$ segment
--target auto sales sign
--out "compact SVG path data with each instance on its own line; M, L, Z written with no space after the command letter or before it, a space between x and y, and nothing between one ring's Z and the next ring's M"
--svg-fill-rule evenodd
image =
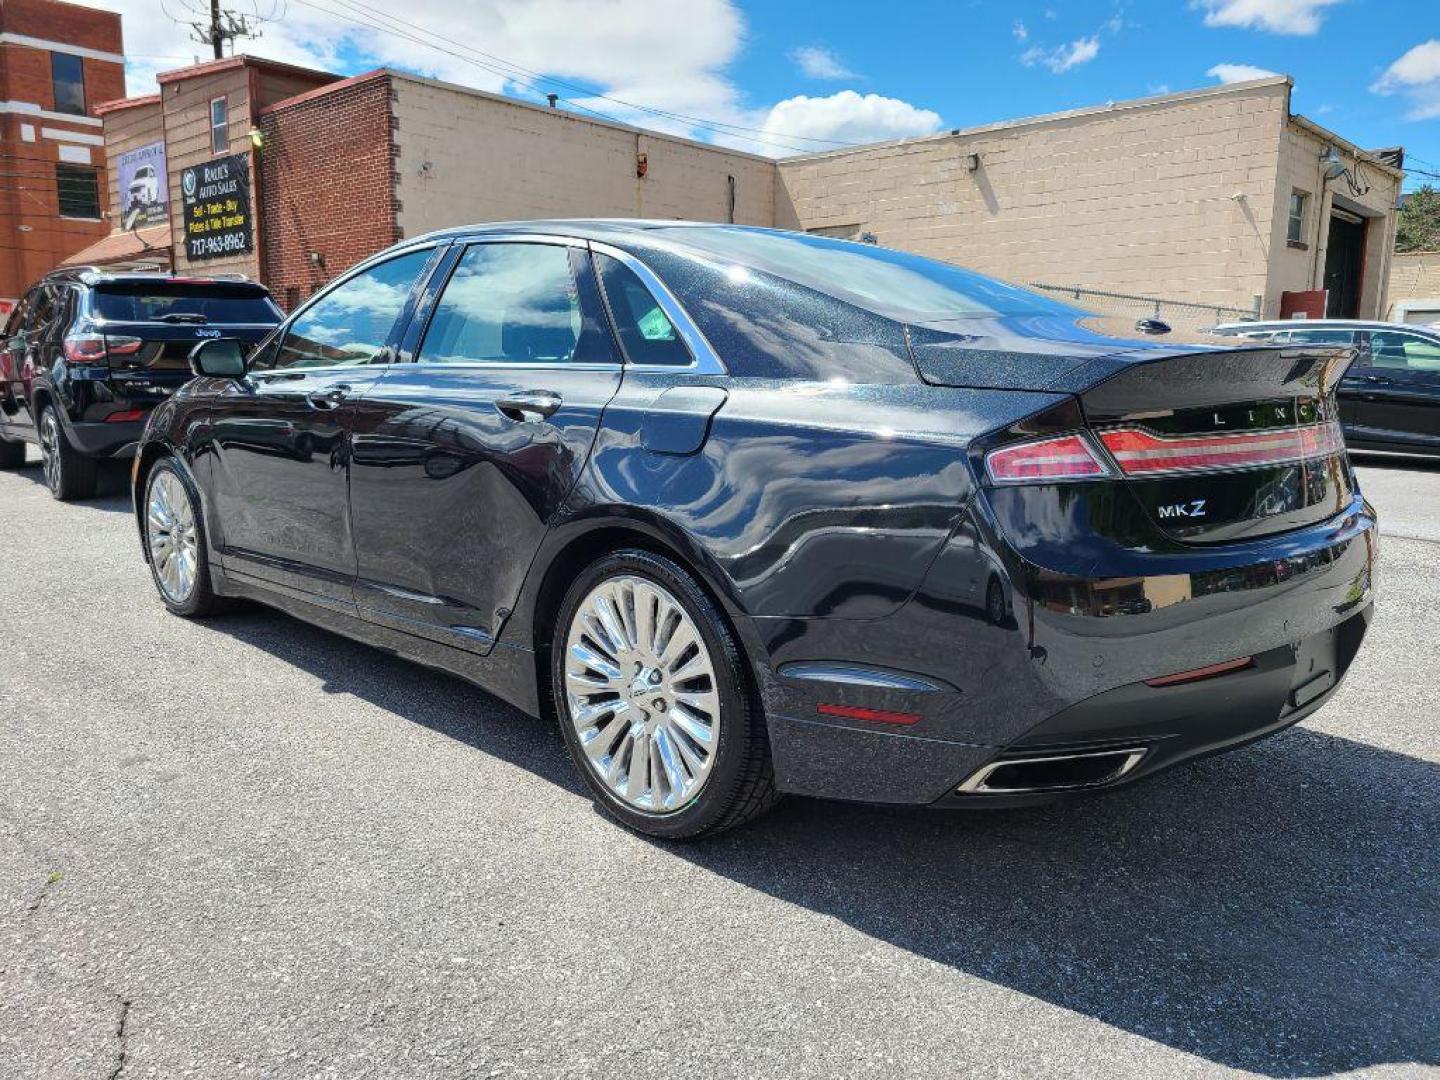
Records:
M253 250L253 226L250 205L249 155L243 153L228 156L184 169L181 175L181 186L186 252L189 260L204 260L248 253Z

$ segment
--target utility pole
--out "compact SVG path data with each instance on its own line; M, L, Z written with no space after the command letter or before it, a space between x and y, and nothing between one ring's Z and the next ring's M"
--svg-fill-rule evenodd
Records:
M192 30L193 40L211 47L215 59L224 58L226 42L231 42L231 53L235 52L233 42L239 38L260 36L259 26L267 19L252 19L242 14L223 8L220 0L208 0L208 19L188 23ZM191 13L198 16L203 12L192 7Z

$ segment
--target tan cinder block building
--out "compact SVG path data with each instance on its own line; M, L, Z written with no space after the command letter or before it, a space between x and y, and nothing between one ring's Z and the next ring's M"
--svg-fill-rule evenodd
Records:
M1440 324L1440 251L1398 253L1393 254L1389 279L1389 318L1396 321L1429 324Z
M1353 290L1348 315L1374 317L1384 309L1389 254L1393 244L1401 171L1290 112L1290 80L1280 77L1081 109L921 138L780 160L777 169L777 225L841 235L869 235L884 244L963 264L1013 281L1061 285L1210 304L1276 317L1283 293L1325 288L1334 220L1343 219L1346 250L1330 263L1330 279ZM1330 147L1359 183L1325 179L1321 157ZM1298 222L1291 222L1291 196L1300 196Z
M240 57L159 76L160 94L110 105L104 111L107 153L119 154L160 130L167 153L176 270L258 274L289 308L355 261L400 239L443 227L480 221L575 216L682 218L782 227L866 239L973 267L1013 281L1079 288L1081 306L1140 314L1159 301L1163 318L1200 325L1246 314L1278 315L1302 293L1328 288L1335 312L1372 318L1384 310L1401 172L1396 165L1290 113L1290 82L1282 77L1126 102L847 150L775 160L384 69L347 79ZM237 152L249 155L256 234L253 250L232 256L186 260L179 207L182 170ZM229 128L217 142L209 111L218 97L228 104Z

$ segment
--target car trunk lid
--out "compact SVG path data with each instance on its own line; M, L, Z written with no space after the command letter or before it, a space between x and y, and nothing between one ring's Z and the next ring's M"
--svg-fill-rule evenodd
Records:
M911 328L912 351L921 377L932 383L1068 392L1079 400L1080 442L1054 443L1059 455L1037 461L1063 461L1066 454L1093 455L1100 469L1070 461L1070 480L1109 481L1137 503L1153 529L1172 539L1198 543L1229 541L1299 528L1333 516L1350 503L1355 493L1338 423L1335 390L1354 353L1337 347L1248 345L1198 345L1121 341L1082 331L1051 335L954 334L954 328ZM1023 473L1004 482L1033 482Z

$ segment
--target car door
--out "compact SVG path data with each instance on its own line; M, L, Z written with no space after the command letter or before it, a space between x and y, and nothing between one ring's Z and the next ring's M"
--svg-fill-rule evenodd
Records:
M518 594L531 560L588 458L604 408L620 383L621 365L605 319L587 249L561 240L495 240L468 244L450 256L442 291L416 320L406 347L414 361L394 364L357 408L351 479L351 510L358 564L355 598L361 614L378 622L483 654L489 652Z
M33 433L34 425L29 409L27 388L23 376L27 348L35 309L41 297L41 287L35 287L27 292L10 316L5 327L4 340L0 342L0 423L8 429L11 436Z
M1371 330L1363 356L1364 366L1356 371L1356 409L1353 424L1354 439L1381 449L1422 452L1440 452L1440 337L1397 330Z
M366 265L310 301L259 349L244 380L222 382L209 409L209 461L207 478L225 570L317 603L351 609L355 558L348 511L350 424L356 402L380 378L391 359L414 288L437 253L433 246L410 250Z
M61 330L61 313L65 307L65 292L62 286L43 284L36 287L27 299L29 307L28 315L12 350L16 412L12 419L20 427L33 433L39 418L34 411L34 388L36 380L48 371L60 346Z

